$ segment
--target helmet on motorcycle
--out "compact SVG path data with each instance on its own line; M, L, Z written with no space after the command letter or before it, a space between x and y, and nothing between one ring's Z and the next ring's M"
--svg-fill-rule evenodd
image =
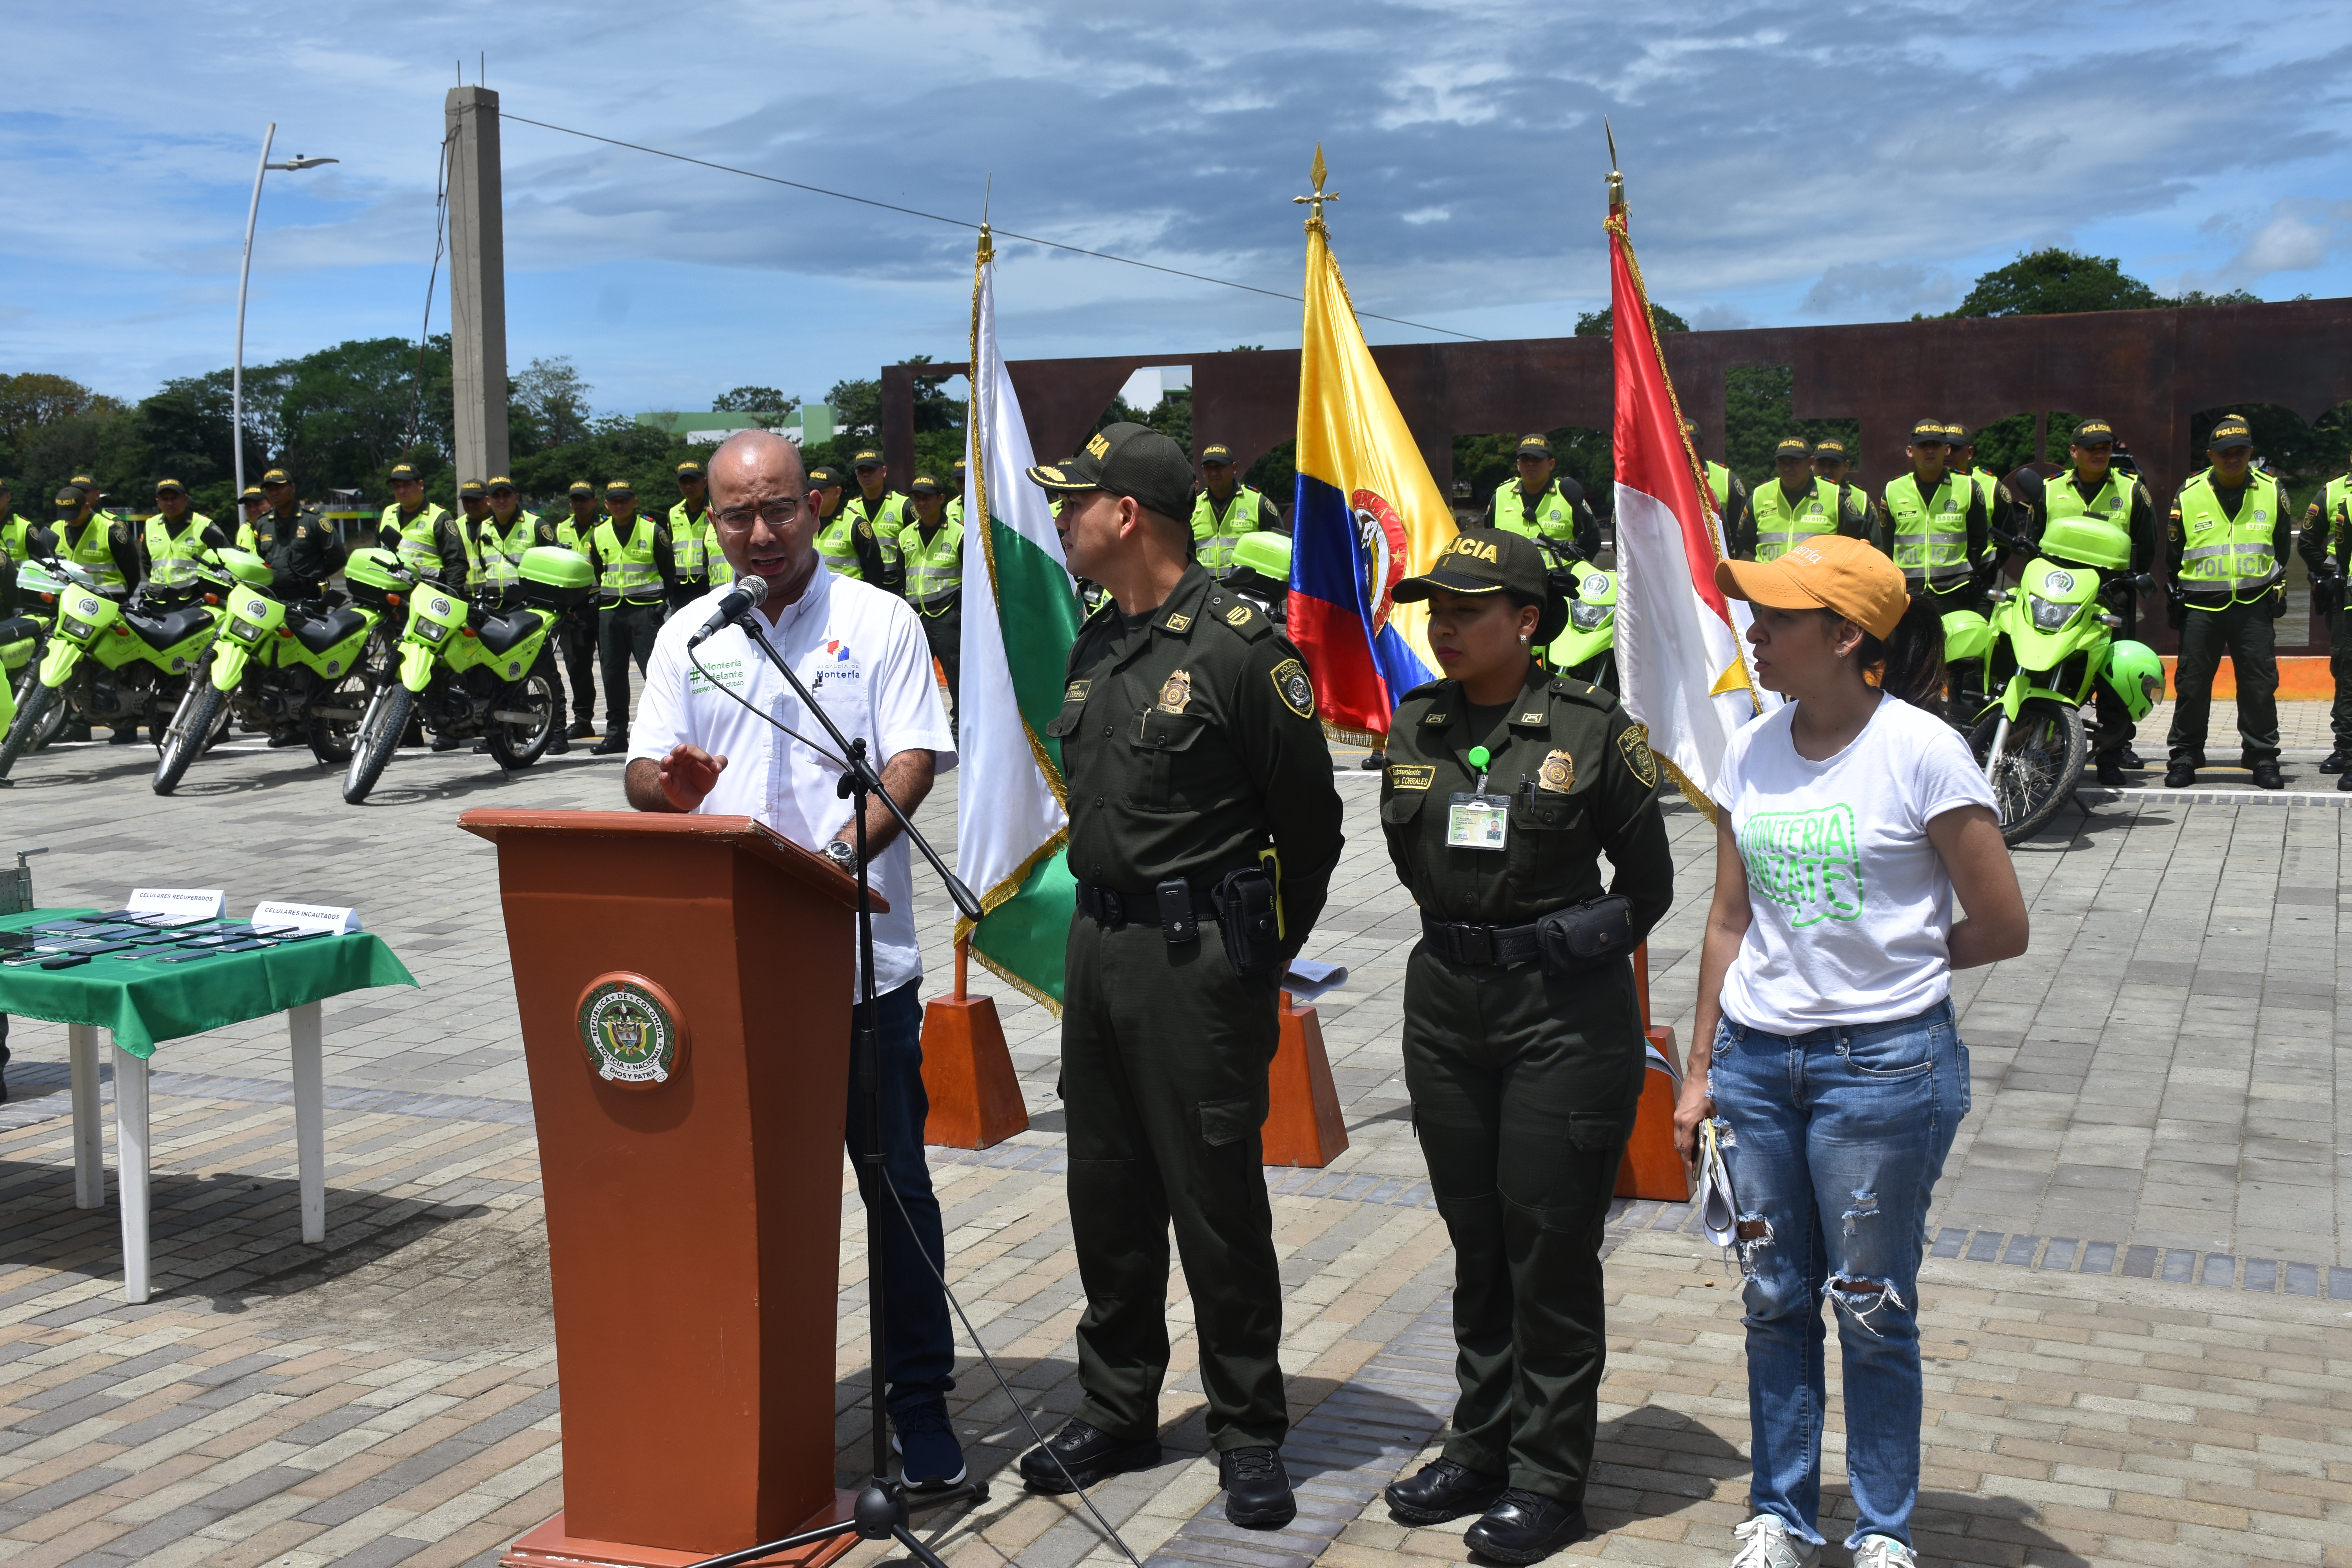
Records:
M2146 644L2125 639L2113 644L2102 678L2122 700L2132 721L2140 721L2163 697L2166 673L2160 657Z

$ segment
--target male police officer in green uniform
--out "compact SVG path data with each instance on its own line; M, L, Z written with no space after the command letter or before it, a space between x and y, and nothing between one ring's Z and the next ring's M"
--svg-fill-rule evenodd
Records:
M668 509L667 526L676 573L675 580L668 592L668 607L674 611L707 593L713 583L713 566L725 571L724 558L718 547L714 524L707 514L707 483L702 465L689 460L677 465L675 471L681 500Z
M2097 567L2103 588L2151 570L2158 546L2152 501L2138 479L2113 466L2115 433L2106 420L2088 417L2078 425L2070 442L2071 468L2043 482L2038 498L2029 489L2014 498L2016 512L2022 514L2019 535L2030 553L2038 553L2043 534L2053 522L2081 519L2110 526L2128 535L2127 563L2118 568ZM2095 696L2096 777L2103 785L2124 784L2124 768L2142 765L2129 746L2137 732L2127 709L2105 681L2099 682ZM2116 640L2136 639L2138 592L2124 588L2102 599L2122 623L2116 630ZM2021 487L2031 482L2020 475Z
M268 552L273 573L272 591L287 600L319 597L326 593L330 581L347 561L347 549L325 520L301 516L295 485L286 469L274 468L261 475L261 487L269 510L256 526L257 536Z
M593 598L570 609L557 625L553 640L560 645L562 660L571 689L573 721L565 732L570 741L593 735L594 679L600 646L600 608ZM594 489L587 480L572 480L567 490L568 516L541 520L539 542L571 550L594 561L593 533L599 522Z
M1812 448L1803 438L1792 437L1780 442L1775 453L1776 480L1750 492L1741 533L1732 539L1731 555L1738 559L1769 563L1807 535L1836 533L1867 540L1867 520L1841 485L1814 472Z
M1875 538L1876 527L1874 505L1865 487L1848 479L1852 469L1851 458L1844 442L1834 438L1825 438L1815 445L1812 455L1814 473L1840 486L1842 491L1853 504L1865 523L1865 538Z
M1392 864L1419 908L1423 938L1407 962L1402 1057L1423 1154L1457 1258L1454 1315L1460 1395L1443 1457L1386 1493L1399 1517L1423 1525L1479 1511L1465 1542L1503 1563L1530 1563L1582 1534L1607 1334L1599 1244L1643 1084L1645 1055L1630 950L1672 904L1673 858L1654 794L1660 774L1643 730L1604 689L1547 672L1534 658L1567 618L1536 549L1501 531L1465 530L1396 595L1430 601L1430 645L1448 677L1408 692L1391 721L1380 816ZM1604 905L1599 861L1605 852L1615 874ZM1580 958L1573 933L1608 940Z
M908 489L913 515L899 535L906 598L919 614L930 651L944 671L954 710L950 714L951 735L960 732L961 592L964 540L963 523L947 518L943 487L930 475L918 475Z
M1596 558L1601 546L1599 524L1574 479L1555 479L1556 460L1546 438L1529 435L1519 441L1516 458L1519 478L1503 482L1490 497L1482 524L1554 543L1573 557L1589 562Z
M624 754L628 751L629 692L627 668L633 657L642 677L667 613L667 586L676 580L670 542L651 516L638 514L633 485L616 478L605 484L606 518L594 529L593 557L600 572L600 657L607 714L604 737L590 751L593 755Z
M2323 773L2342 773L2352 752L2352 624L2346 612L2347 541L2347 516L2352 516L2352 471L2329 479L2308 504L2296 547L2308 567L2315 600L2325 607L2329 629L2331 677L2335 689L2331 712L2332 749L2318 769ZM5 493L0 493L0 510L5 510Z
M28 559L29 536L35 525L29 519L14 512L10 483L5 479L0 479L0 615L14 614L16 606L16 569Z
M2184 485L2172 508L2166 552L2173 619L2180 631L2166 787L2191 787L2204 757L2214 675L2226 650L2235 676L2242 760L2260 789L2281 790L2274 623L2284 605L2283 569L2292 536L2283 490L2275 478L2253 468L2251 428L2243 418L2231 414L2216 424L2208 443L2209 468Z
M1230 447L1217 443L1202 448L1201 459L1203 488L1194 498L1190 516L1195 557L1216 581L1223 582L1234 571L1234 552L1244 535L1259 531L1281 531L1280 513L1262 493L1238 482Z
M461 595L468 593L478 573L475 536L464 521L426 500L422 478L412 465L401 462L388 472L395 501L383 512L379 527L386 548L394 549L402 566L418 578Z
M894 575L885 558L882 543L862 508L854 510L844 503L845 486L839 469L831 464L820 464L808 471L808 483L818 499L817 531L814 544L830 571L879 586Z
M908 497L889 488L883 454L869 447L856 452L852 465L859 493L849 497L842 508L841 516L866 525L878 547L883 568L881 576L867 575L866 582L897 592L901 590L902 559L898 539L907 519Z
M158 480L155 495L157 511L147 519L141 538L142 584L150 602L184 601L194 596L200 566L215 558L215 548L228 542L226 534L215 529L210 518L193 510L188 490L175 478Z
M1083 1397L1075 1419L1019 1463L1024 1479L1044 1491L1159 1463L1159 1397L1171 1353L1164 1312L1171 1221L1192 1296L1210 1443L1218 1451L1228 1519L1245 1527L1278 1528L1296 1513L1277 1450L1288 1429L1279 1347L1282 1291L1260 1159L1282 972L1319 916L1342 843L1341 810L1308 677L1295 649L1255 608L1219 586L1192 557L1190 465L1174 441L1139 424L1118 423L1097 433L1072 460L1030 468L1030 478L1065 500L1057 523L1072 572L1106 586L1111 598L1083 625L1069 658L1065 705L1046 731L1060 742L1070 816L1068 867L1080 884L1067 953L1061 1067L1069 1136L1068 1202L1087 1308L1076 1330Z

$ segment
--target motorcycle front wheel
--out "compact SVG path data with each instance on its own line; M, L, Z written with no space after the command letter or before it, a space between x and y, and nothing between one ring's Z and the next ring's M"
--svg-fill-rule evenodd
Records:
M48 703L43 710L38 726L29 732L25 750L28 752L42 750L63 730L70 716L68 703L60 698ZM19 676L13 694L16 706L21 712L29 701L33 692L42 689L38 675L38 660L29 661Z
M61 716L65 706L59 690L35 680L29 691L23 694L5 739L0 741L0 778L5 778L17 759L34 746L34 739L53 710ZM56 727L53 723L48 729L53 734Z
M226 694L215 688L207 679L193 682L165 730L152 785L155 795L170 796L196 756L210 748L217 731L226 731Z
M562 724L562 711L551 680L542 673L533 672L509 684L500 695L487 725L487 749L504 769L514 771L530 766L542 756ZM499 713L530 715L531 721L497 717Z
M379 689L360 723L342 794L347 804L357 805L363 801L378 782L411 718L415 696L404 686L394 682Z
M1969 734L1971 749L1995 796L2004 842L2015 845L2042 829L2070 797L2087 759L2087 735L2079 710L2048 699L2025 700L2016 721L2009 726L1999 762L1990 761L1992 742L2004 717L1998 706L1979 720Z
M352 759L356 736L368 707L371 690L364 667L353 667L339 679L327 684L315 695L305 720L308 742L318 762L324 766L343 766Z

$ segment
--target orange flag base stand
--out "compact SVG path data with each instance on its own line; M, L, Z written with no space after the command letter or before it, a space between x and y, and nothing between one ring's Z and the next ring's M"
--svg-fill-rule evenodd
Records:
M1649 1060L1634 1129L1623 1157L1615 1191L1617 1196L1679 1202L1690 1200L1689 1173L1675 1147L1673 1121L1682 1064L1672 1027L1651 1025L1646 942L1636 952L1634 970L1645 1038L1673 1067L1671 1070Z
M1286 990L1281 995L1279 1044L1269 1071L1269 1110L1262 1129L1264 1165L1325 1168L1349 1146L1341 1110L1314 1007L1297 1007Z
M1028 1123L1024 1103L992 997L967 994L968 942L957 944L954 994L929 1002L921 1036L922 1076L929 1105L925 1131L926 1144L972 1150L986 1149L1026 1130Z

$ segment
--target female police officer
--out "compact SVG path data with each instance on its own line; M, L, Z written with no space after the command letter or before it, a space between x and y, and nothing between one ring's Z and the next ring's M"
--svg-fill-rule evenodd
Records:
M1557 636L1565 616L1533 541L1480 528L1461 532L1426 574L1398 584L1396 599L1430 601L1429 642L1446 677L1410 692L1391 721L1381 811L1391 859L1421 908L1424 938L1408 961L1402 1049L1416 1128L1458 1262L1454 1312L1460 1398L1443 1456L1385 1494L1400 1519L1425 1524L1482 1511L1465 1539L1475 1552L1511 1563L1532 1563L1580 1536L1604 1352L1600 1237L1644 1078L1644 1047L1628 952L1670 904L1672 861L1654 793L1658 771L1641 730L1605 689L1546 673L1530 652ZM1606 851L1616 874L1603 898L1597 857Z

